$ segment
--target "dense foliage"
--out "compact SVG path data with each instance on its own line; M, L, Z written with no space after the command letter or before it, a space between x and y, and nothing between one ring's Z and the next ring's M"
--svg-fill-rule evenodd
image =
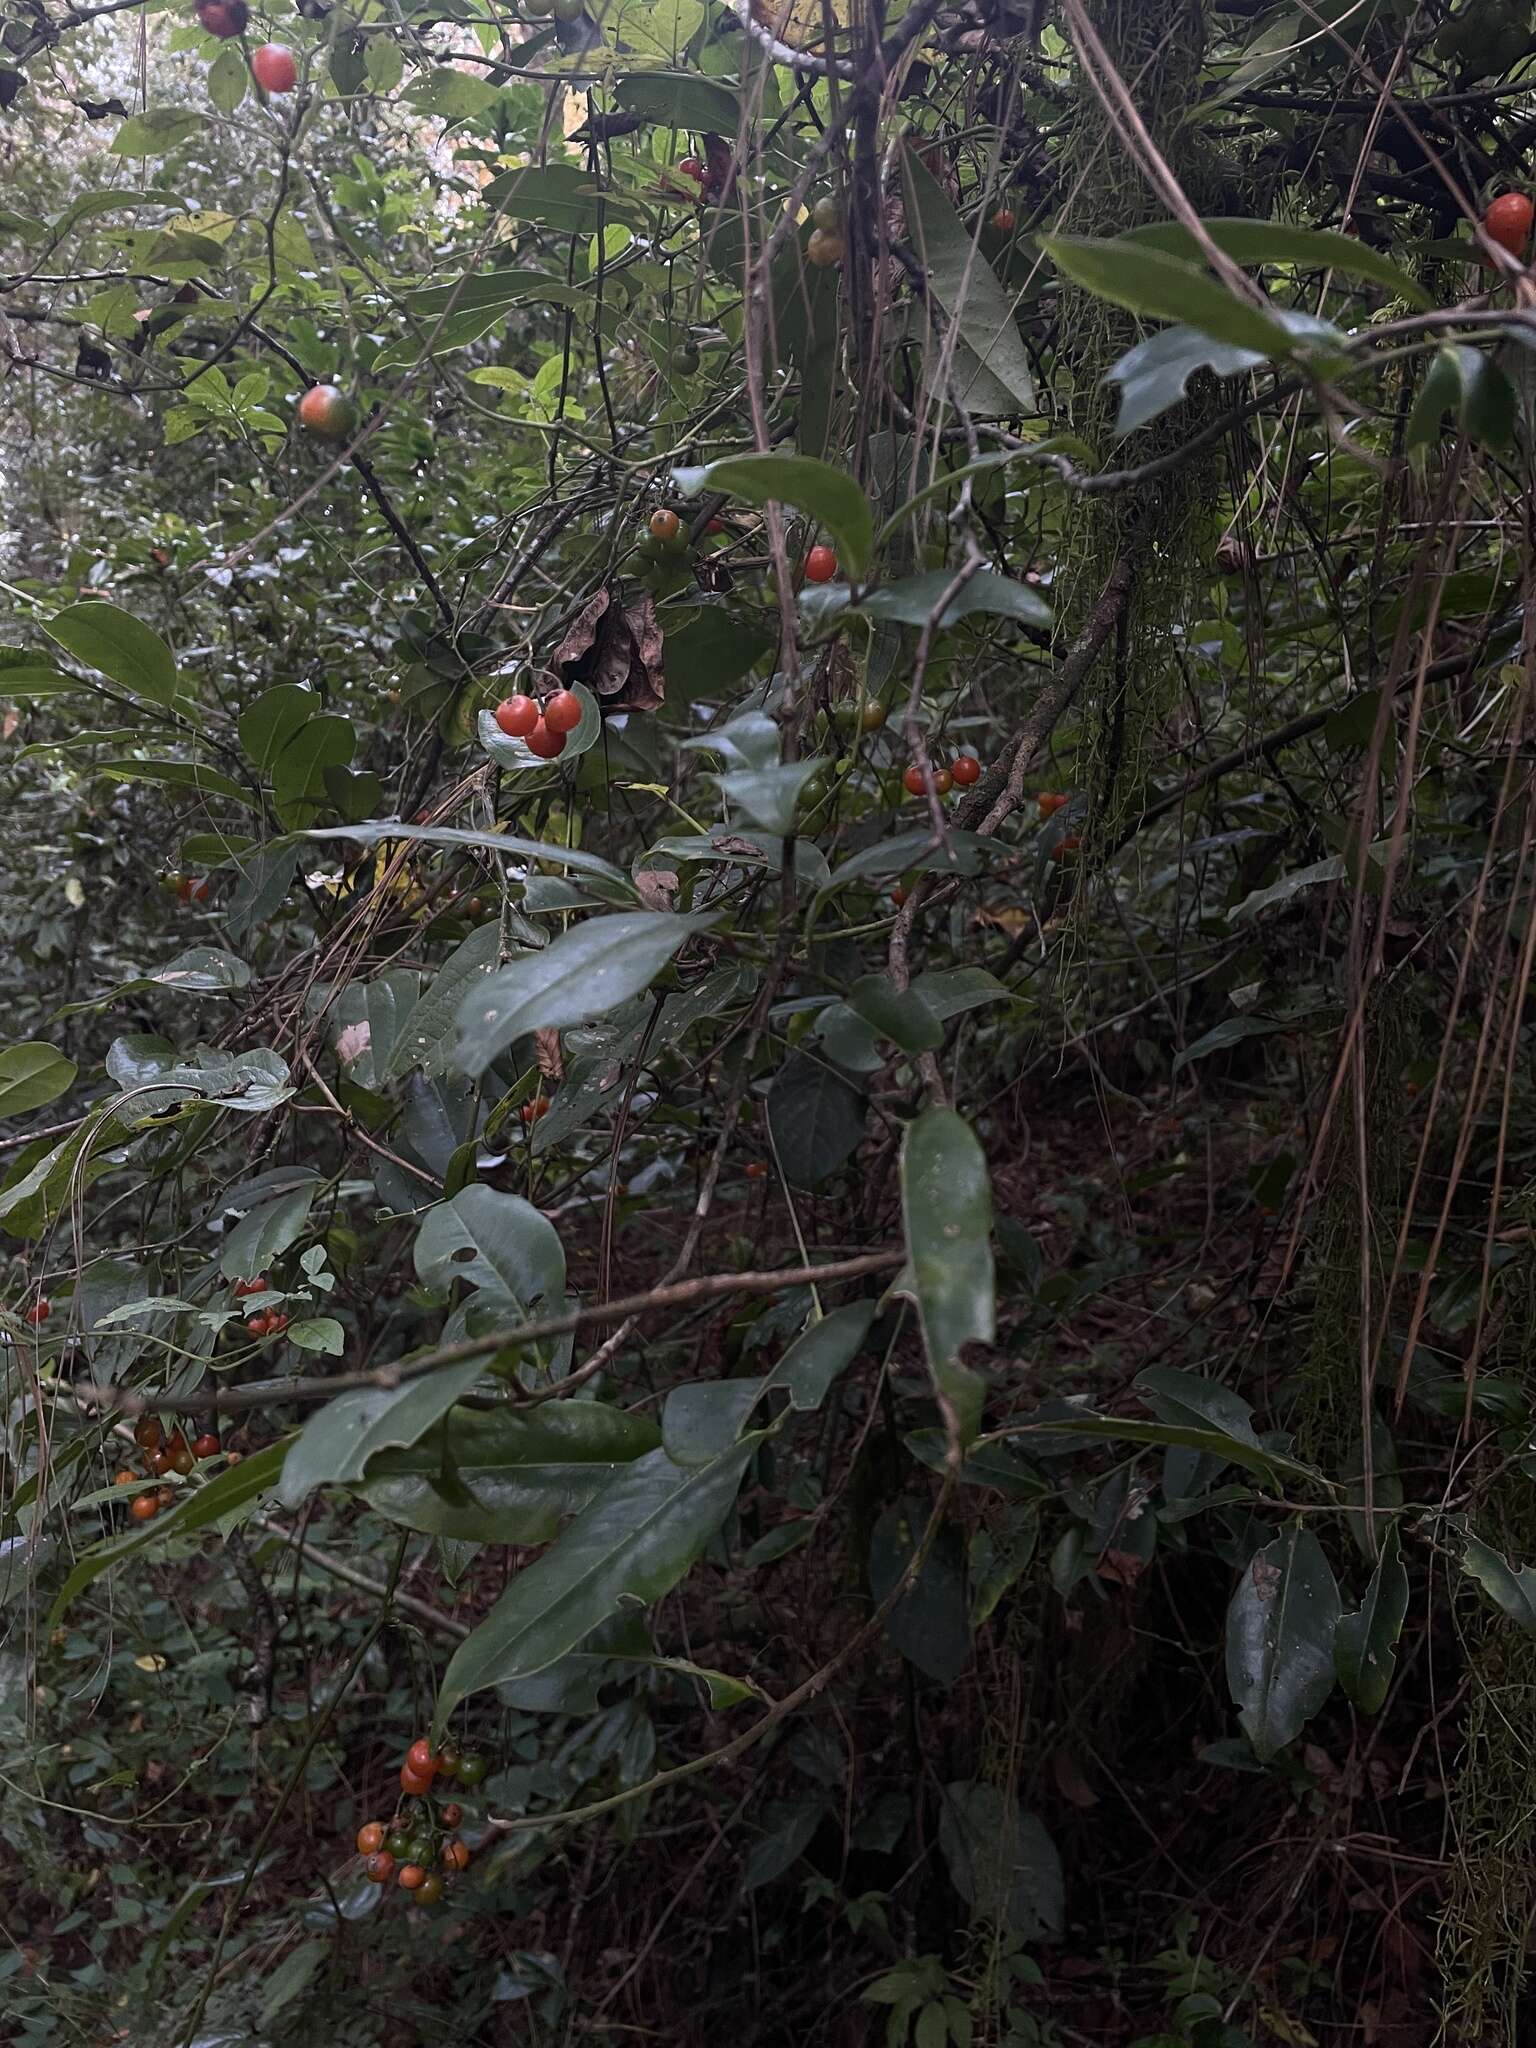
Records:
M4 844L0 844L0 1290L6 2038L20 2043L815 2042L944 2048L1395 2048L1532 2039L1528 1933L1536 1912L1536 1388L1529 1366L1536 1120L1525 997L1536 941L1532 759L1533 29L1529 0L1048 0L341 3L7 1L0 49Z

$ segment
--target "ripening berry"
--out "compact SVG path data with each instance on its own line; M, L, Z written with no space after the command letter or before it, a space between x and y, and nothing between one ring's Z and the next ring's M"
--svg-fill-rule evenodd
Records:
M291 49L276 43L268 43L259 47L251 57L251 71L257 85L270 94L285 94L293 90L298 74L297 62Z
M397 1882L400 1887L409 1891L417 1891L424 1883L427 1873L420 1865L408 1863L399 1868L397 1875Z
M265 1337L270 1327L271 1319L270 1314L262 1313L248 1319L246 1325L248 1332L251 1336L259 1339Z
M999 235L1011 235L1016 224L1014 212L1006 207L1000 207L991 218L991 226Z
M445 1866L460 1871L468 1867L470 1860L470 1853L466 1845L458 1837L443 1843L441 1854Z
M158 1514L160 1507L158 1496L151 1492L143 1492L135 1496L130 1505L130 1512L134 1519L144 1523Z
M171 1470L171 1453L162 1447L146 1455L146 1464L152 1476L162 1477Z
M364 1865L365 1874L370 1881L381 1885L387 1883L393 1877L396 1865L395 1858L386 1851L381 1849L368 1855Z
M976 757L963 753L953 761L951 772L954 783L962 787L969 787L980 779L982 772L981 765Z
M205 1459L217 1455L221 1447L220 1438L214 1432L204 1432L197 1437L191 1447L194 1454L198 1459Z
M689 155L678 161L676 169L679 174L701 184L705 177L705 165L697 156Z
M544 722L549 731L563 735L573 732L581 722L583 714L581 702L574 692L569 690L560 690L550 697L544 707L543 714Z
M125 1468L116 1474L114 1480L114 1485L119 1486L135 1483L136 1475L130 1470Z
M298 404L298 416L301 424L308 432L323 440L340 442L350 438L356 425L356 410L350 398L333 383L319 383L307 390Z
M439 1818L444 1828L455 1829L461 1823L463 1810L457 1802L448 1802L439 1809Z
M382 1824L376 1821L367 1823L359 1830L355 1840L355 1845L358 1855L369 1856L375 1854L382 1848L385 1838L385 1830Z
M501 731L511 737L526 738L539 724L539 707L532 697L523 693L515 693L498 704L494 713L495 722Z
M444 1895L444 1886L442 1878L436 1872L426 1872L417 1891L417 1903L424 1905L431 1905L440 1902Z
M409 1748L405 1762L407 1766L419 1775L431 1777L438 1769L438 1758L427 1738L418 1738Z
M829 194L818 198L812 210L813 227L829 234L840 234L843 222L843 209L841 199Z
M151 1451L159 1449L163 1441L163 1427L155 1417L146 1415L141 1417L135 1425L133 1432L134 1440L140 1448Z
M567 737L563 731L552 731L544 719L540 718L533 729L527 736L525 742L530 752L539 758L549 760L557 758L566 749Z
M819 584L828 582L836 575L838 568L838 559L833 549L823 544L813 547L805 557L804 572L807 581Z
M1050 848L1050 857L1059 862L1080 849L1082 839L1077 835L1067 835Z
M745 1177L749 1180L761 1180L767 1177L768 1168L765 1162L759 1161L753 1161L748 1163L745 1169Z
M456 1769L458 1780L466 1787L471 1789L482 1783L486 1777L488 1768L485 1758L477 1753L470 1752L460 1756Z
M662 508L652 514L649 521L649 533L653 539L665 545L672 543L680 536L681 522L678 514L673 510Z
M180 1476L189 1476L195 1468L195 1457L191 1448L183 1441L179 1448L170 1452L170 1468Z
M1486 211L1482 225L1488 238L1517 258L1522 257L1529 244L1536 211L1530 198L1522 193L1507 193L1495 200Z
M204 31L219 39L231 39L243 34L250 17L246 0L198 0L196 16Z
M51 1302L46 1298L40 1298L25 1314L25 1321L34 1326L39 1326L48 1319L51 1313Z
M240 1299L268 1291L269 1283L266 1277L259 1276L253 1279L236 1281L232 1289L233 1299Z
M423 1797L431 1790L432 1778L431 1774L420 1774L412 1770L409 1765L404 1765L400 1772L400 1783L403 1791L410 1796Z
M1042 792L1037 797L1038 816L1043 823L1070 802L1070 796L1062 793Z
M521 1120L527 1128L547 1114L550 1108L550 1098L541 1094L522 1105L519 1112Z
M806 246L807 259L814 267L829 268L839 265L843 260L845 253L845 243L841 234L817 227L813 229Z

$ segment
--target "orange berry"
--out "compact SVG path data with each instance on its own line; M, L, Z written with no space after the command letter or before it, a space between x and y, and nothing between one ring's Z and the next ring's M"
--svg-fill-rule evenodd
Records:
M1522 257L1530 241L1536 209L1528 195L1508 192L1492 202L1484 216L1482 226L1487 237L1515 257Z
M144 1523L158 1514L160 1505L157 1493L143 1492L135 1496L130 1505L130 1512L134 1519Z
M382 1824L378 1822L371 1822L366 1824L359 1830L355 1840L355 1846L358 1853L364 1856L370 1856L378 1852L383 1846L386 1832Z

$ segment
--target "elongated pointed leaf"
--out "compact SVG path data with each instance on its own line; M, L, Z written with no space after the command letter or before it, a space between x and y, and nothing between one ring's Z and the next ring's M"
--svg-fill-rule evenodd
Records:
M750 1437L711 1464L690 1470L677 1466L659 1449L639 1459L589 1506L542 1557L518 1574L491 1612L453 1656L442 1683L434 1726L439 1733L459 1702L472 1692L545 1669L626 1604L655 1602L684 1576L728 1513L760 1437Z
M359 1491L367 1502L393 1521L428 1534L468 1541L527 1544L549 1542L563 1519L581 1511L637 1458L656 1448L658 1433L654 1423L596 1402L571 1400L550 1403L524 1414L454 1408L408 1449L388 1450L373 1458Z
M1409 1589L1407 1575L1401 1560L1399 1532L1395 1522L1388 1526L1376 1567L1358 1610L1340 1617L1334 1652L1338 1676L1345 1693L1362 1711L1374 1713L1384 1704L1395 1669L1395 1647L1406 1613Z
M1251 1746L1266 1761L1289 1743L1326 1700L1335 1679L1334 1648L1341 1605L1336 1580L1316 1537L1298 1523L1294 1523L1250 1560L1231 1603L1227 1616L1226 1665L1229 1687Z
M755 506L777 501L793 505L818 522L834 540L843 568L861 574L870 564L875 523L868 498L849 472L809 456L766 453L728 456L702 467L674 470L679 487L691 496L708 491L726 491Z
M1098 240L1053 235L1041 244L1061 272L1081 287L1136 314L1185 323L1224 343L1255 351L1266 358L1287 356L1292 350L1293 337L1279 318L1241 298L1199 266L1119 238Z
M456 1063L466 1072L477 1077L515 1040L539 1028L563 1028L600 1016L643 990L690 937L715 923L713 916L649 912L619 912L575 926L541 952L525 956L475 985L459 1007Z
M1006 389L1019 413L1034 413L1036 402L1029 357L1008 296L936 180L913 151L905 151L902 160L905 207L910 238L927 274L928 287L984 369ZM957 378L963 389L967 380L962 369Z
M984 1152L969 1125L951 1109L932 1109L921 1114L906 1131L901 1162L903 1213L909 1262L930 1369L937 1393L948 1406L961 1445L971 1442L979 1427L984 1389L979 1377L961 1362L961 1349L968 1341L991 1343L995 1334L995 1275L991 1243L992 1209L990 1181Z
M1426 309L1433 301L1416 279L1385 255L1359 239L1335 230L1309 229L1274 220L1211 217L1201 223L1214 245L1240 265L1288 265L1304 270L1328 270L1377 282L1409 304ZM1203 250L1191 231L1179 222L1167 221L1129 230L1121 239L1193 262L1204 262Z
M312 1415L287 1455L279 1491L284 1506L297 1507L320 1485L361 1481L373 1456L393 1447L414 1445L483 1374L485 1359L472 1359L411 1380L394 1389L361 1389L343 1394Z
M1513 1566L1500 1552L1473 1536L1467 1535L1461 1561L1463 1570L1476 1581L1488 1598L1527 1634L1536 1634L1536 1568Z

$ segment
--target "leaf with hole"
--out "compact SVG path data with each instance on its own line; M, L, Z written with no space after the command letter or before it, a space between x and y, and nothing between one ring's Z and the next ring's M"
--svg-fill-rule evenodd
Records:
M1395 1671L1395 1649L1406 1613L1409 1589L1406 1571L1402 1563L1397 1523L1388 1523L1376 1567L1358 1609L1340 1617L1335 1642L1335 1662L1339 1680L1347 1697L1364 1712L1376 1713L1384 1703Z
M1295 1521L1249 1560L1227 1612L1226 1665L1229 1688L1243 1728L1256 1755L1267 1761L1294 1739L1325 1702L1335 1683L1335 1639L1340 1617L1340 1598L1333 1572L1314 1534Z
M961 1351L967 1342L991 1343L995 1336L995 1275L991 1243L992 1209L990 1179L984 1152L968 1123L952 1110L927 1109L907 1127L901 1157L903 1215L910 1277L933 1381L950 1429L960 1446L971 1442L979 1427L985 1387L979 1377L962 1362Z

